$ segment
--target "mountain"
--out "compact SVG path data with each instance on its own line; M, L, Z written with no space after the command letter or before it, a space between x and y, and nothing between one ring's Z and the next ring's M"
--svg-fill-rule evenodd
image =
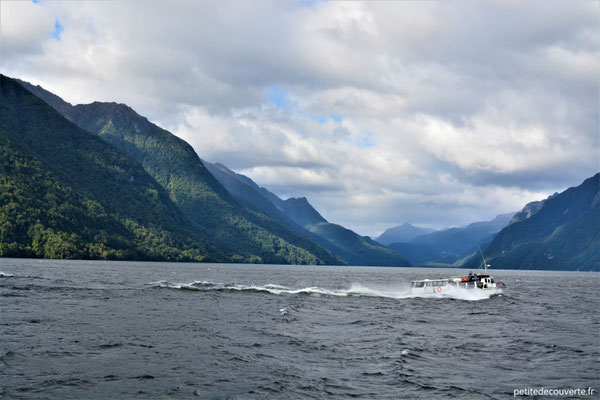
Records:
M256 212L264 214L297 232L303 234L310 233L286 215L261 193L261 188L257 185L249 178L243 175L236 173L220 163L212 164L202 159L203 163L209 171L227 190L239 203Z
M286 201L281 200L277 196L265 189L260 187L248 177L236 173L220 163L210 163L204 160L202 162L211 173L236 199L241 204L253 211L264 214L291 230L316 242L339 256L339 252L336 246L321 237L314 234L302 226L273 204L272 199L279 205L286 204ZM340 258L339 261L343 263L347 263Z
M322 222L312 225L305 226L313 233L325 239L337 247L334 252L346 260L350 265L373 266L411 266L410 262L400 254L379 244L367 236L361 236L343 226L327 222Z
M409 223L403 223L405 224L388 229L375 239L378 242L386 246L392 243L401 242L408 242L418 236L431 233L435 231L435 230L428 228L423 228L414 226Z
M96 136L72 124L47 104L32 94L15 81L2 75L0 83L0 256L59 258L196 261L209 261L219 259L223 255L200 235L196 228L173 203L163 188L136 162L124 153Z
M286 200L281 199L276 195L265 188L259 186L259 192L287 216L297 224L303 226L326 222L328 221L307 201L306 197L296 198L289 198Z
M472 223L465 227L447 229L415 237L407 243L392 243L388 247L401 253L412 263L424 264L429 263L437 263L452 264L477 250L478 246L482 246L490 242L495 234L508 225L514 213L509 213L496 216L493 220Z
M558 192L553 194L546 199L539 201L530 202L522 209L514 215L510 222L510 224L523 221L529 218L538 212L542 208L546 201L557 196Z
M290 198L284 201L280 206L283 212L299 224L304 226L327 222L312 206L304 196L300 198Z
M227 256L220 261L239 262L259 262L279 264L341 264L340 260L329 251L311 240L292 231L263 214L253 212L241 206L205 167L190 145L176 136L152 123L124 104L94 102L90 104L73 106L40 87L21 81L22 85L54 108L79 127L95 134L123 151L139 163L162 187L170 198L205 237Z
M215 163L213 164L203 160L202 162L215 178L242 204L251 209L265 214L287 226L292 226L295 228L327 221L312 206L305 197L299 198L290 198L284 201L268 190L259 186L247 176L234 172L221 163Z
M298 233L309 237L328 249L349 264L356 265L406 266L411 265L400 254L385 247L367 237L360 236L354 232L339 225L327 222L312 206L305 197L283 200L268 190L259 186L249 178L243 175L235 173L222 164L204 163L213 174L239 202L256 211L269 216Z
M600 271L600 173L587 179L579 186L570 188L545 200L540 208L527 218L513 222L498 233L484 253L487 263L496 268L519 269L540 269ZM480 261L474 257L466 264L475 268Z

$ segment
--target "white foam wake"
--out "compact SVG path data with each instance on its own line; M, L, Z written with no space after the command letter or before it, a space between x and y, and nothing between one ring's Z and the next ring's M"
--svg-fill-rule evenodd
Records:
M189 283L173 283L166 281L150 282L148 285L155 287L197 291L247 291L271 293L277 295L292 294L300 294L334 296L356 296L379 297L398 299L421 298L444 299L448 298L472 301L487 299L502 292L487 291L476 289L468 289L449 287L442 293L410 293L410 288L406 287L371 288L358 283L354 283L348 288L335 289L318 287L308 287L296 289L281 285L275 284L258 285L250 284L250 285L231 283L217 283L206 281L196 281Z

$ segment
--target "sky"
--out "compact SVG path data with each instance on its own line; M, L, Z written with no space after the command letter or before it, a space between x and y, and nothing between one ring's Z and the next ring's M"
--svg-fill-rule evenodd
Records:
M305 196L328 221L340 224L361 234L375 236L387 229L405 222L435 228L465 225L521 209L525 204L578 184L600 170L600 77L600 3L596 1L524 1L502 0L476 1L309 1L305 0L205 1L162 0L54 1L0 1L0 72L40 85L74 104L108 100L128 104L143 116L189 142L203 160L222 163L284 198Z

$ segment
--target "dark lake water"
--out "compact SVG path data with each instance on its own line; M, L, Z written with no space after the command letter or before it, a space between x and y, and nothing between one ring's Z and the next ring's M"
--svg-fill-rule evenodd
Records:
M589 273L534 271L493 271L493 275L507 284L504 294L497 296L463 294L444 297L416 297L408 295L409 280L463 274L468 271L432 269L276 266L0 259L0 396L4 398L95 399L197 398L216 399L257 399L350 398L383 399L513 398L514 389L546 387L559 389L594 388L596 396L600 389L600 274Z

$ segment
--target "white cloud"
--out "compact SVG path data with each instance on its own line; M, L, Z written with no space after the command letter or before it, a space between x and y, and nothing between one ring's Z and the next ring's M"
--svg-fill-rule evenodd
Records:
M3 57L11 57L21 52L36 54L42 51L42 43L51 38L54 31L55 19L49 14L31 2L12 2L8 4L5 2L0 4L0 14L1 18L0 31L1 49Z
M598 132L600 46L597 3L584 1L376 2L202 2L178 1L76 2L1 2L1 72L40 84L71 102L114 101L125 103L191 143L202 158L234 168L283 196L305 196L329 219L369 235L404 221L438 227L465 224L477 219L491 219L497 213L517 210L527 202L576 184L598 170L599 137ZM278 88L285 97L285 105L269 101L269 89ZM65 27L60 41L52 37L55 20Z

